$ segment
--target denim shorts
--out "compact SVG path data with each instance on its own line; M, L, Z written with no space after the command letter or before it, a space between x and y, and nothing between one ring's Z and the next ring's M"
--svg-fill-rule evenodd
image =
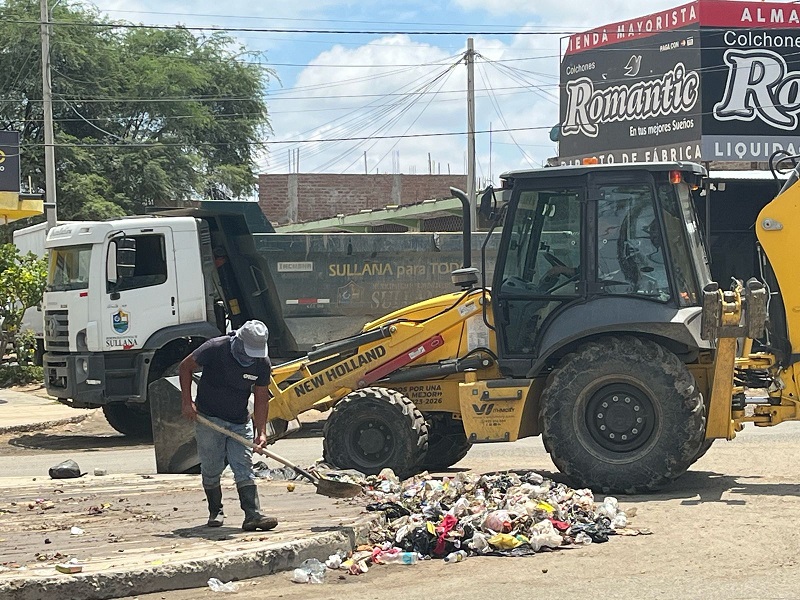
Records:
M251 447L246 447L238 442L200 423L195 423L195 430L198 452L201 463L201 475L204 488L214 488L220 484L220 477L228 463L231 467L238 487L255 481L252 459L253 452ZM251 419L245 424L232 423L216 417L206 416L210 421L249 440L254 440L253 428Z

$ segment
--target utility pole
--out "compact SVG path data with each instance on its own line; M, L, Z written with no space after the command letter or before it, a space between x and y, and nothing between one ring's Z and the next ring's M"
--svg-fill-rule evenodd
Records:
M467 143L467 195L471 209L471 221L472 229L475 230L477 226L477 205L475 185L475 108L474 85L474 46L473 38L468 38L467 45L466 59L467 73L467 130L468 134Z
M57 220L56 175L55 164L51 77L50 48L51 23L47 0L40 0L42 68L43 108L44 115L45 165L46 212L48 229L55 227Z

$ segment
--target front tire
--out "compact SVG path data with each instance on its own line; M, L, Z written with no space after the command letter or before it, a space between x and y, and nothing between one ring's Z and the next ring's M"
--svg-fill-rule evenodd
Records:
M109 424L117 431L129 437L148 441L152 441L152 427L149 406L149 402L139 405L129 405L121 402L105 404L102 408L104 415Z
M381 388L365 388L349 394L337 403L324 425L324 462L341 469L354 469L366 474L376 474L385 468L391 468L399 478L404 478L419 472L419 467L428 449L428 427L422 414L408 398L397 391Z
M611 337L585 344L577 352L562 359L542 396L543 441L554 463L575 485L607 492L634 494L660 489L685 472L694 461L703 447L705 424L705 407L693 376L676 356L657 343L632 337Z

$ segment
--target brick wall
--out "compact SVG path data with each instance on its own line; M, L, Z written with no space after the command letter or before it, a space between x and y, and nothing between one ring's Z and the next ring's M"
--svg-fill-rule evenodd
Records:
M272 223L277 225L295 222L303 222L331 217L341 214L351 214L363 209L377 209L392 204L411 204L434 198L451 198L449 190L450 185L466 191L466 175L398 175L314 174L261 174L259 178L259 204Z

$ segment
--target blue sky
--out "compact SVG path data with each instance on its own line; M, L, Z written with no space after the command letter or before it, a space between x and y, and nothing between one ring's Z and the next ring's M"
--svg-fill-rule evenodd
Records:
M292 2L137 0L96 0L93 5L110 18L148 24L177 24L245 28L331 29L353 31L457 31L457 35L341 34L238 32L232 33L247 49L262 52L277 75L265 88L273 129L268 152L259 162L263 172L286 173L299 152L299 172L365 173L364 154L369 172L429 173L465 172L466 137L451 134L466 131L466 67L455 64L466 48L467 32L508 32L475 35L476 65L476 130L485 131L477 136L477 174L482 183L509 169L539 166L557 150L548 137L549 128L557 123L559 35L542 35L549 32L577 31L679 5L681 1L608 0L591 4L583 0L540 1L532 0L454 0L447 2L412 0L377 1L299 0Z

